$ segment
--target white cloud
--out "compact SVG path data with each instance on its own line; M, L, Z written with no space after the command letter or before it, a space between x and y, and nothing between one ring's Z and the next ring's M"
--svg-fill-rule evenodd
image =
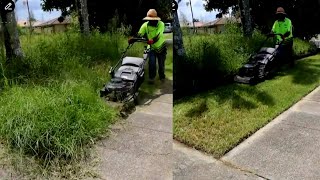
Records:
M45 21L50 20L54 18L58 17L62 14L61 13L60 11L44 12L41 7L41 1L39 0L28 0L29 7L30 11L32 11L36 19L40 21ZM21 0L17 1L15 9L17 16L18 20L27 20L28 18L28 11L27 6L23 4L23 1L25 0Z
M206 21L206 22L215 20L217 12L216 11L208 12L204 9L204 1L202 0L191 0L193 13L195 19L199 19L201 21ZM179 17L181 20L182 14L186 16L187 20L190 22L192 22L192 17L191 10L190 6L187 6L186 3L189 3L189 0L182 0L179 4L178 9Z

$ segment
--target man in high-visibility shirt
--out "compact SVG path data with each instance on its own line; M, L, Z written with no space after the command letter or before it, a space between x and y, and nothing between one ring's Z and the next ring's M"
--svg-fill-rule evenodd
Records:
M294 65L293 52L293 26L291 21L287 16L284 9L282 7L278 7L276 13L276 15L277 19L273 25L272 29L272 33L277 34L282 34L280 35L276 35L276 44L280 44L282 42L281 46L278 48L280 48L280 52L283 56L282 57L286 59L290 64L292 66Z
M142 19L148 22L143 23L138 33L138 37L146 37L148 40L148 44L150 45L149 62L149 83L153 84L157 73L156 64L156 60L158 60L158 71L159 77L162 82L164 82L166 77L165 74L165 63L167 52L166 42L165 39L164 35L165 25L157 15L157 13L155 9L151 9L147 12L147 16ZM129 38L129 42L130 44L130 40Z

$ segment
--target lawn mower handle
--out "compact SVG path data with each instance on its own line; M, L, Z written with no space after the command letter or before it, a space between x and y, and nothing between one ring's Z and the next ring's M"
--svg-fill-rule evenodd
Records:
M109 73L113 77L115 69L116 68L119 66L122 61L122 60L125 56L126 52L130 49L135 42L147 42L149 41L145 38L133 37L135 38L131 38L131 39L133 42L134 43L129 43L129 44L122 54L120 59L115 66L110 68Z
M148 42L148 40L146 38L134 37L130 39L134 42Z
M255 52L259 51L264 45L267 41L268 39L277 35L281 35L283 34L270 33L268 34L267 35L267 36L265 40L263 41L259 47ZM252 53L250 56L250 59L253 55ZM280 45L284 42L282 41L281 41Z

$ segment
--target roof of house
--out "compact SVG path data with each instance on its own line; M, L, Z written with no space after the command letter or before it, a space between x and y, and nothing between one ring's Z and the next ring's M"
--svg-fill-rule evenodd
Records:
M195 27L198 28L196 27L201 27L205 24L202 22L194 22ZM188 27L193 28L193 23L189 23L186 25L182 25L182 27Z
M238 19L234 17L231 17L227 18L219 18L217 22L214 24L219 25L227 24L228 22L232 22L241 23L241 19L239 17Z
M41 23L35 26L36 27L42 27L55 25L64 24L70 24L71 22L71 17L67 16L64 20L63 22L59 22L58 19L60 17L52 19L48 21Z
M224 18L220 18L216 19L213 21L205 23L203 22L196 22L194 23L196 28L203 27L210 27L218 25L223 25L229 22L234 22L241 23L241 19L240 18L230 17L222 17ZM188 25L182 25L182 27L188 27L193 28L193 24L191 23L186 24Z
M230 17L222 17L224 18L219 18L213 21L209 22L203 25L207 27L210 26L223 25L229 23L227 22L232 22L241 23L241 19L240 18Z
M28 27L29 26L29 22L25 20L23 21L18 21L17 24L18 26L23 27ZM34 21L36 22L32 22L32 26L36 26L44 22L40 21Z
M204 26L211 26L215 25L218 20L219 22L219 19L217 19L215 20L204 24Z

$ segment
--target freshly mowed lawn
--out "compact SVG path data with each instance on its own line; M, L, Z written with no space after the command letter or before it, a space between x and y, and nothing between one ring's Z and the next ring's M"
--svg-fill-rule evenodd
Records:
M222 156L246 138L265 125L314 89L320 84L320 55L316 55L299 61L294 69L290 69L284 70L272 79L266 81L254 86L239 84L232 84L215 89L205 93L190 97L174 102L174 138L179 141L195 148L211 154L217 158Z

